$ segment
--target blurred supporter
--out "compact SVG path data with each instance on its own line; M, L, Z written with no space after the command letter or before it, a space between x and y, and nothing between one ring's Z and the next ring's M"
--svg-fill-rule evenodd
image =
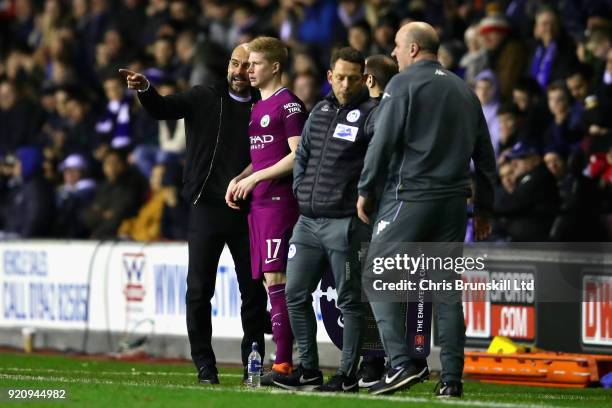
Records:
M465 30L464 37L464 42L467 48L467 52L464 54L459 62L459 66L464 70L464 79L473 87L476 76L487 67L487 59L486 50L483 48L478 26L474 25Z
M37 105L25 98L19 95L14 83L8 80L2 80L0 84L0 156L10 152L14 152L17 147L36 143L39 129L42 123L42 118L41 111Z
M293 82L292 90L297 97L303 102L308 112L310 112L314 106L321 98L319 81L317 77L314 73L305 72L297 75L294 79Z
M519 141L506 157L511 161L512 169L512 176L515 180L513 190L496 198L495 213L499 220L501 225L512 241L523 242L540 242L549 240L550 230L559 207L559 195L556 181L543 162L536 147Z
M573 125L576 126L582 122L585 109L585 102L587 97L591 91L592 69L589 65L581 64L583 65L575 66L565 79L566 85L574 101L574 102L571 108L571 120Z
M161 222L161 238L174 241L179 240L187 240L188 214L188 204L179 192L182 181L182 167L176 162L169 160L164 163L165 169L161 182L161 190L164 202L163 206Z
M87 177L88 165L86 160L81 154L71 154L61 163L60 167L63 177L63 183L59 187L56 192L57 213L54 225L54 237L76 238L83 239L89 236L88 230L81 220L81 214L91 203L95 195L97 186L95 181Z
M124 137L130 138L131 134L131 109L133 97L124 90L122 79L117 73L104 80L104 89L107 100L106 108L98 120L95 127L98 135L98 139L96 145L96 156L99 160L112 143L113 139Z
M154 165L160 161L160 157L165 157L169 154L179 157L183 157L186 149L186 144L185 123L183 118L178 120L166 120L154 121L156 129L149 129L146 140L140 140L133 153L132 161L145 177L149 178ZM177 85L173 82L169 81L160 84L158 88L159 94L163 96L171 95L177 92ZM142 115L146 115L149 119L154 120L146 111L142 110ZM150 123L147 121L146 126ZM143 129L143 133L147 130Z
M3 215L4 221L4 233L20 238L36 238L47 237L51 235L55 209L54 194L52 185L42 175L43 156L41 151L38 147L28 146L17 149L15 156L16 160L13 167L13 176L10 182L10 188L6 205Z
M175 73L175 78L180 89L187 89L189 86L189 82L191 77L196 51L196 37L194 31L187 30L182 32L181 32L177 38L175 48L175 54L177 58L177 63Z
M164 204L164 195L162 191L162 180L165 169L163 165L158 164L152 169L149 181L150 196L146 203L141 207L137 215L134 217L126 219L120 225L118 232L119 237L130 240L147 242L158 240L161 235L161 221Z
M115 150L109 150L104 157L103 166L105 181L98 189L91 205L84 211L83 220L91 232L90 238L101 239L115 238L119 227L122 221L137 214L138 210L143 202L146 190L146 182L137 170L129 167L123 154Z
M499 125L499 144L496 148L500 154L505 151L512 148L523 136L521 127L522 123L522 116L516 105L507 103L500 106L497 112L497 118Z
M295 0L294 7L301 16L297 30L297 38L301 43L319 48L325 48L335 43L339 38L338 28L343 26L338 15L336 0Z
M127 45L131 47L139 47L144 45L141 36L142 29L146 23L146 16L145 12L147 0L120 0L119 8L116 15L116 25L125 40Z
M175 81L178 69L178 67L174 59L174 38L165 36L157 38L152 47L152 53L154 60L154 67L147 70L147 76L154 78L161 82L168 81Z
M381 54L390 55L395 45L394 41L395 35L399 28L399 18L393 13L388 13L388 14L381 16L378 20L373 33L374 42L372 52L372 54Z
M439 61L444 68L451 71L460 77L464 77L464 70L459 64L461 56L463 55L464 49L462 42L455 40L445 42L440 45L438 53L438 57Z
M364 0L338 0L338 18L346 30L353 26L357 23L364 20L365 16L365 4Z
M612 4L607 0L553 2L536 0L498 2L397 0L264 0L240 1L218 0L9 0L13 13L3 14L0 26L0 163L12 173L11 154L21 147L35 145L44 152L43 175L59 192L63 183L57 172L58 164L76 152L88 162L87 175L102 185L102 160L113 145L127 151L135 148L129 159L148 177L160 154L182 155L184 136L181 122L156 123L145 113L132 93L125 91L115 69L126 65L135 72L144 72L155 86L162 89L167 85L179 92L204 83L214 83L225 80L227 59L234 46L260 35L278 36L290 47L289 75L283 80L311 107L330 90L324 70L333 49L348 43L366 56L377 54L390 55L398 27L407 21L424 20L435 26L442 40L439 55L440 63L465 79L480 95L501 168L507 170L501 150L521 141L547 151L553 149L561 156L551 167L567 161L578 167L585 161L585 174L604 162L612 139ZM612 212L610 190L597 174L598 194L589 198L592 207ZM562 197L573 197L563 191L564 186L585 184L568 166L559 186ZM0 206L9 199L9 177L0 176ZM493 77L500 88L493 100L490 94ZM566 89L546 89L562 80ZM488 79L475 85L477 76ZM612 215L609 222L612 239Z
M359 21L348 28L348 35L347 39L349 46L361 52L366 57L372 54L372 34L371 29L369 25L366 21Z
M546 88L550 83L563 79L567 76L571 67L576 64L575 48L570 39L566 37L562 31L558 15L552 7L543 7L537 11L536 15L533 35L536 42L531 53L530 73L533 78L536 79L542 88Z
M103 41L97 44L95 49L96 67L96 71L98 78L106 78L115 74L119 68L127 63L128 59L127 51L124 45L121 33L117 28L110 28L104 32Z
M499 90L498 82L493 72L489 70L485 70L476 76L475 81L475 92L482 106L483 112L486 120L496 157L499 157L500 136L499 121L497 116L497 112L501 104Z
M543 135L552 119L548 107L547 100L538 83L533 78L522 78L513 89L512 100L517 107L524 119L523 132L524 138L533 144L538 145L542 144Z
M487 53L487 62L488 66L495 74L499 81L500 91L503 98L507 98L511 97L513 89L525 69L527 59L525 50L523 44L518 40L511 37L511 27L504 17L497 14L485 17L480 23L479 31L483 39L483 43Z
M566 159L567 160L566 152L562 149L552 147L547 148L543 158L544 162L550 173L554 176L559 184L564 179L568 172Z
M570 73L566 80L567 85L575 100L572 110L572 118L577 127L579 127L585 137L582 147L589 154L597 152L605 152L612 137L612 117L610 113L612 110L612 94L610 91L610 87L601 85L595 86L596 80L592 79L593 71L591 66L582 64Z
M603 229L600 223L601 208L594 204L600 202L600 193L595 182L582 174L584 166L583 156L579 154L572 154L567 161L562 149L549 148L544 157L547 168L555 176L559 188L560 200L560 209L551 229L550 238L554 241L579 242L584 241L597 241L605 239Z
M576 123L572 123L571 116L569 96L566 89L562 83L557 82L552 84L547 87L548 108L553 116L553 120L546 131L543 142L539 146L548 145L556 146L561 149L567 154L576 148L576 144L580 141L582 135Z

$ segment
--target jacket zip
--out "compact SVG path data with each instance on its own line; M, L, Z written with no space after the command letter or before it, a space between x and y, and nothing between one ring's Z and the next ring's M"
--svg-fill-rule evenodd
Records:
M325 134L325 139L321 154L321 158L318 164L314 182L312 195L311 200L311 208L313 216L317 215L316 214L314 209L315 187L317 185L320 173L320 169L322 165L324 158L326 148L329 138L327 137L332 125L337 122L338 117L341 107L336 108L336 113L334 119L328 126L327 130Z
M197 205L198 202L202 195L205 186L212 172L216 153L220 138L220 133L222 124L223 104L223 97L220 97L220 105L219 122L218 129L215 146L212 155L210 167L207 175L199 191L198 195L194 201L193 206Z

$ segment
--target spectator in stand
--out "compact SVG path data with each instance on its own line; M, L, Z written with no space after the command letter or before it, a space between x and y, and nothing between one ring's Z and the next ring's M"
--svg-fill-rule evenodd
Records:
M38 106L19 94L14 83L7 80L0 80L0 156L13 152L20 146L34 144L37 142L38 133L42 124L42 113Z
M60 167L63 177L63 184L58 188L56 193L57 213L54 225L54 236L58 237L76 239L84 239L89 236L89 232L81 220L81 214L91 203L95 195L97 186L95 181L87 177L87 161L81 154L71 154L61 163Z
M129 167L123 154L115 150L109 150L104 157L103 166L105 181L99 188L92 203L85 211L83 215L84 224L91 230L91 238L98 239L116 238L118 229L122 221L137 214L138 210L143 202L146 191L146 182L137 170Z
M557 146L567 154L571 151L576 149L582 135L579 129L576 128L571 121L571 117L569 96L566 89L562 83L557 82L548 86L547 91L548 104L550 112L553 116L553 120L550 124L544 136L544 145Z
M175 74L176 79L179 89L183 90L189 88L189 83L193 69L193 65L196 52L196 36L194 31L187 30L180 33L177 38L175 48L175 54L177 58L177 64Z
M550 146L545 149L545 153L543 157L544 162L549 171L555 178L559 185L568 173L567 164L567 158L565 150L557 147L552 147Z
M518 81L525 68L527 60L524 48L520 41L511 37L511 27L502 15L492 15L486 17L480 22L479 31L483 39L483 43L487 53L487 65L495 74L499 81L501 94L503 98L510 98L514 87Z
M497 118L499 125L499 145L496 149L501 154L505 151L511 149L518 141L523 139L522 128L521 130L522 120L520 112L515 104L508 104L501 105L497 112Z
M162 180L165 169L163 165L158 164L153 167L149 180L150 196L146 203L140 209L136 216L124 220L119 227L118 234L120 238L137 241L147 242L159 240L161 236L161 221L164 204L164 195L162 191Z
M359 51L366 57L373 54L372 45L372 33L371 29L369 25L366 21L361 21L352 25L348 30L348 34L347 38L349 46Z
M133 47L139 47L143 46L141 35L142 29L146 23L145 4L149 1L139 0L120 0L119 10L117 11L116 18L116 25L125 40L126 45Z
M556 81L564 79L568 75L570 68L576 64L575 48L572 42L562 31L558 15L553 8L546 6L537 11L533 35L536 42L531 53L530 74L540 85L544 89L550 84Z
M161 221L161 235L163 239L175 241L180 240L184 241L187 240L188 212L188 204L178 192L182 182L182 167L172 160L168 160L164 162L165 170L161 182L162 186L161 190L163 195L164 202Z
M13 168L13 178L11 182L12 186L4 213L4 232L19 238L43 238L51 235L55 209L55 201L53 187L43 176L42 167L44 158L40 149L32 146L17 148L16 155L16 161Z
M154 68L151 68L145 71L148 77L158 78L162 81L175 81L177 73L178 67L174 59L174 40L172 37L164 36L156 40L152 47L152 52L154 59Z
M564 150L549 146L544 158L547 167L557 180L560 197L560 211L551 228L550 237L553 241L579 242L584 241L599 241L605 239L603 230L600 221L600 215L601 209L595 204L601 202L596 183L582 174L584 167L583 154L573 154L566 161Z
M542 144L543 135L552 119L547 104L547 99L539 85L533 78L522 78L517 84L513 90L512 100L519 110L524 119L524 138L532 144L538 145Z
M183 157L186 149L186 142L185 123L183 118L176 120L163 120L157 121L155 134L147 135L151 138L146 143L138 144L134 150L132 161L145 177L150 178L152 169L159 161L162 156L169 154L179 157ZM159 94L163 96L171 95L177 92L177 87L175 82L167 81L160 84L158 88ZM149 113L143 112L146 115L150 117Z
M482 39L480 35L478 26L472 25L464 32L464 42L467 47L467 51L463 56L459 62L459 66L464 69L464 78L468 84L473 86L476 77L479 73L487 68L487 55L485 50L482 45Z
M571 117L570 121L573 128L578 128L583 124L585 108L585 99L591 94L592 68L587 65L583 64L573 68L565 79L566 85L574 101L573 105L571 107Z
M360 21L364 21L365 17L366 8L365 7L364 0L338 0L338 6L337 10L339 19L343 26L347 30L353 26Z
M515 186L511 193L505 194L498 198L495 205L495 213L499 220L501 225L512 241L523 242L540 242L549 240L550 230L559 208L559 194L555 178L547 169L536 147L519 141L507 156L513 167L512 173L515 178Z
M96 73L99 78L106 78L115 74L119 68L123 66L127 63L128 59L122 37L122 35L117 28L109 28L104 34L104 38L102 42L98 43L96 47Z
M372 54L379 54L390 55L395 46L394 40L395 34L399 28L399 19L394 13L390 13L380 17L374 29L374 43L372 49Z
M489 70L486 70L478 74L475 80L475 92L481 104L495 153L496 157L499 157L500 136L499 121L497 116L497 112L501 104L500 101L499 89L497 80L493 72Z
M294 93L304 104L308 112L310 112L314 106L321 98L320 91L320 85L318 79L315 74L308 72L299 74L294 78L292 89Z
M123 137L131 137L131 120L133 97L124 90L123 83L123 79L116 74L107 78L104 82L104 89L107 100L106 108L96 124L96 132L98 133L95 156L99 160L104 157L105 153L111 144L113 139Z
M609 93L605 89L593 87L592 70L590 66L586 65L580 65L566 79L567 86L575 100L572 110L572 123L574 127L578 129L588 137L582 147L588 153L606 151L608 145L612 136L612 117L609 113L612 109L612 98Z

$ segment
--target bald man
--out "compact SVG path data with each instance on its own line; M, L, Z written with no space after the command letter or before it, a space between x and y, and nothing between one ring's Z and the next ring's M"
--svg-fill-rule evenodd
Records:
M373 290L374 276L379 280L389 274L372 275L374 262L378 259L393 258L406 252L392 243L429 242L462 242L465 235L467 216L467 198L471 195L470 180L470 160L474 161L476 185L474 226L477 238L482 239L491 231L487 216L492 209L495 174L495 160L486 123L478 100L463 80L441 66L437 60L439 40L435 30L427 23L415 22L402 26L395 38L396 46L392 54L397 59L400 71L387 85L377 113L375 134L368 148L359 184L358 215L365 222L370 223L371 210L374 206L377 177L384 172L387 178L374 221L374 231L365 264L363 288L369 299L391 367L381 381L369 388L371 394L390 394L424 380L429 374L426 358L427 340L431 316L421 312L415 319L405 318L402 299L390 292ZM460 291L432 293L437 311L437 325L441 348L441 385L436 392L439 397L460 397L462 393L463 349L465 341L465 330ZM436 281L461 279L452 271L427 271L429 280ZM415 292L407 294L414 300ZM388 301L394 296L397 303Z
M244 335L241 346L242 362L246 366L252 343L256 341L260 353L264 356L264 328L269 324L269 316L266 311L267 295L261 281L253 280L251 276L248 223L246 209L238 211L229 208L225 202L226 189L231 179L250 163L250 143L248 135L248 127L251 108L258 95L251 88L247 72L249 52L246 46L242 45L234 49L228 64L227 81L209 86L196 86L184 92L162 97L144 75L126 70L119 70L126 78L128 88L138 91L139 100L148 113L158 120L176 120L184 118L187 142L183 194L190 204L188 239L189 262L187 278L186 311L187 328L192 358L198 372L198 381L203 384L219 384L216 361L211 342L212 331L211 320L211 300L215 292L215 283L220 254L226 244L233 257L242 302L241 315Z

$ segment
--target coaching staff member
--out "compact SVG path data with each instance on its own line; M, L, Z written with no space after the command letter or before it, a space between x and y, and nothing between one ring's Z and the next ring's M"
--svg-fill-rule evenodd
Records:
M255 98L248 79L248 49L243 44L234 49L228 65L227 82L213 86L196 86L184 92L161 97L144 75L121 69L127 80L128 88L137 90L140 101L149 114L158 120L172 120L185 119L187 143L183 195L191 203L189 216L188 239L189 258L186 301L186 318L192 358L197 369L199 382L206 384L219 384L216 361L211 342L212 330L210 301L214 294L217 269L221 253L226 243L233 257L242 301L241 315L244 334L241 347L243 365L246 366L252 343L257 341L260 353L264 354L264 322L267 316L266 308L267 296L261 281L254 281L251 277L247 212L235 212L225 204L225 193L230 180L250 163L248 129L251 106Z
M374 128L368 126L369 115L379 102L370 98L365 84L365 60L360 51L347 47L333 52L327 78L333 90L314 107L303 129L301 141L296 152L293 174L293 189L298 202L300 216L293 230L288 253L286 296L291 326L299 348L300 365L290 376L274 375L274 383L280 387L292 390L313 390L332 392L357 392L359 388L356 376L359 360L364 309L361 300L361 277L358 253L361 243L369 241L370 227L359 220L356 215L357 185L368 145ZM337 307L341 310L344 324L341 362L337 372L325 385L319 364L316 336L316 321L312 306L312 294L320 281L324 265L330 265L338 293Z
M491 231L487 216L493 205L495 171L495 160L489 134L478 99L463 80L443 68L437 61L439 39L434 29L426 23L414 22L403 26L396 35L393 55L397 58L400 71L388 84L379 107L375 134L369 146L359 184L358 215L364 222L368 222L377 176L388 167L388 175L374 226L372 244L366 262L371 266L373 257L379 256L384 247L381 243L402 242L463 242L465 234L467 217L467 198L470 194L470 159L474 161L476 182L475 201L475 236L481 239ZM369 389L372 394L391 393L420 381L428 374L426 359L411 359L401 303L372 301L371 305L391 368L383 379ZM451 301L437 302L437 323L440 338L442 371L438 396L460 396L462 392L463 350L465 339L465 328L460 292L450 292Z

